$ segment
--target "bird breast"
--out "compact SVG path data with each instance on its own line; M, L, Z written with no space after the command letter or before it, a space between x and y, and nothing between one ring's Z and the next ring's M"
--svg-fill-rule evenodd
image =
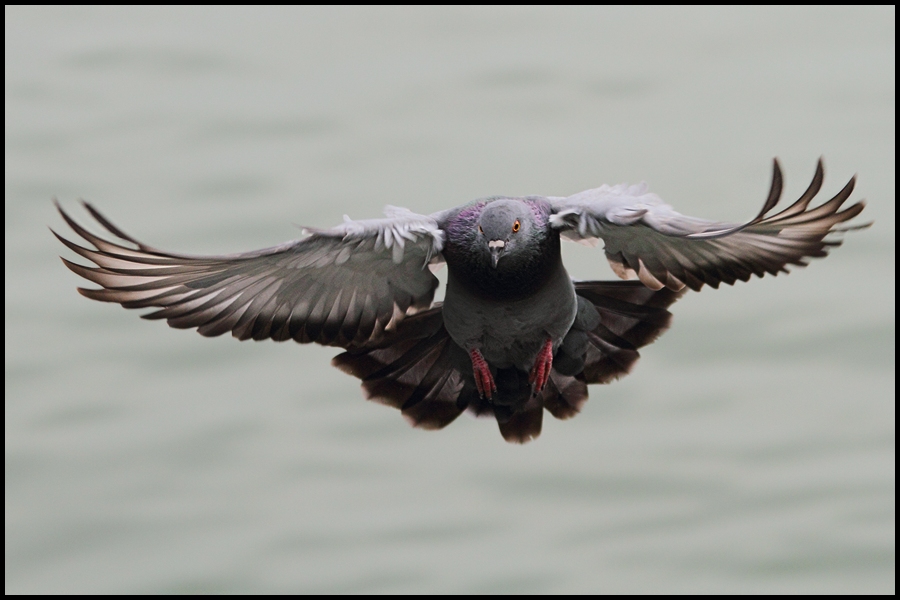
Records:
M532 294L513 300L499 300L486 298L473 292L455 278L453 272L449 273L446 293L442 311L445 326L452 339L460 346L468 350L478 348L491 366L502 368L513 366L528 371L546 339L552 339L555 351L571 327L577 313L577 303L573 283L560 263L551 273L550 278Z

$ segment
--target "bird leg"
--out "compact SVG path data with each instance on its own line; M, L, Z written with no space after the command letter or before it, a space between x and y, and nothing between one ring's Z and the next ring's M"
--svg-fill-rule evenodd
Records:
M480 351L477 349L471 349L470 355L476 387L479 393L480 397L491 399L493 393L497 392L497 388L492 376L488 365Z
M552 340L548 338L538 354L529 376L529 381L532 385L534 394L539 393L544 387L549 379L553 360L552 344Z

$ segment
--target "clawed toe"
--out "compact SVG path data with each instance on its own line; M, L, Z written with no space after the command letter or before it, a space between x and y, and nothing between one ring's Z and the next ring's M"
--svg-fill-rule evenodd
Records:
M545 343L538 355L529 376L529 381L532 385L534 395L540 392L544 387L549 379L553 361L552 344L552 340L548 339Z
M475 384L481 398L491 399L493 394L497 391L497 388L487 363L479 350L474 349L470 351L470 356L472 364Z

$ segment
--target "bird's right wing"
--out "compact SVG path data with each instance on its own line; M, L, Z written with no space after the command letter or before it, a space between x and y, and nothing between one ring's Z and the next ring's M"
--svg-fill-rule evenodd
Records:
M811 209L809 204L820 189L823 179L823 167L820 159L813 181L801 198L780 212L767 216L777 203L782 192L782 174L776 159L769 196L757 217L744 224L722 223L680 215L642 185L604 186L565 198L549 198L552 207L551 224L564 237L576 240L604 239L607 258L616 273L625 279L636 277L652 290L667 287L677 291L686 286L697 291L704 283L716 288L722 282L732 284L737 280L747 281L751 275L785 272L787 264L806 265L805 258L826 256L828 246L837 246L841 241L825 238L830 234L865 226L838 226L859 214L866 205L861 201L843 210L839 210L854 189L855 177L832 199Z
M92 216L119 240L113 242L88 232L57 206L63 218L77 234L97 249L84 248L54 233L69 248L98 266L88 267L63 259L69 270L103 287L99 289L78 288L80 293L95 300L118 303L127 308L159 307L157 311L142 316L149 319L166 319L171 327L196 329L207 337L229 332L241 339L313 342L350 348L366 346L407 315L430 307L438 281L426 266L434 258L439 258L444 236L432 218L394 207L387 208L387 218L364 221L345 220L344 224L329 230L309 230L311 236L263 250L232 255L198 256L170 253L147 246L122 232L89 204L84 204Z

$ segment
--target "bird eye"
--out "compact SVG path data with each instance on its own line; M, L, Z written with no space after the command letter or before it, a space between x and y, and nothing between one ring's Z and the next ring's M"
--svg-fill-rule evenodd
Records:
M483 229L481 225L478 225L478 230L480 234L484 234Z
M514 232L518 232L520 228L520 221L518 220L516 220L513 225L512 227L512 231Z

